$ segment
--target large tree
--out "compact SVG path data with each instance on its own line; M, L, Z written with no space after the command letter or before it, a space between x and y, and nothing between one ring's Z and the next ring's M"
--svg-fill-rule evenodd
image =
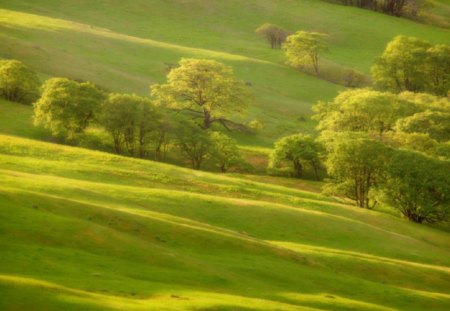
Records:
M129 155L133 156L137 155L146 158L149 144L155 140L154 133L158 131L161 120L161 115L149 99L132 94L110 94L108 98L103 105L100 120L106 131L112 135L115 153L123 153L124 148Z
M327 171L330 177L330 184L327 185L327 190L333 193L346 196L355 202L358 207L372 209L377 202L370 197L371 190L375 188L381 181L384 168L388 161L391 152L389 148L377 140L370 139L360 135L349 133L343 133L339 135L333 135L327 146L329 152L326 162Z
M75 139L78 135L82 134L90 122L94 120L102 102L105 98L105 94L91 82L84 82L80 83L66 78L53 78L46 81L42 89L42 94L40 98L34 105L34 120L36 125L42 125L51 130L53 135L59 135L69 140Z
M171 70L168 75L166 84L158 84L151 86L151 93L158 102L170 108L188 111L202 119L203 128L209 129L214 122L220 123L226 127L244 127L228 119L235 114L240 114L244 112L251 97L245 84L234 77L232 68L223 64L213 60L197 59L182 59L178 67Z
M28 104L36 100L39 96L39 80L36 73L30 68L21 62L16 60L0 60L0 96L10 101L18 102Z
M386 201L399 211L410 220L418 223L427 222L431 223L447 220L450 214L450 161L440 160L426 156L418 152L403 150L399 150L394 153L389 164L386 168L386 177L383 187Z
M286 31L282 28L279 26L269 23L265 23L257 28L255 31L257 34L265 38L269 43L272 49L277 48L281 48L282 44L285 42L287 35L287 31Z
M291 164L295 175L298 178L302 178L305 166L309 166L313 169L316 179L319 179L318 171L320 166L320 155L322 148L320 144L310 135L296 134L281 138L275 142L275 146L270 158L269 166L274 167L279 166L282 162L287 162Z
M284 46L288 60L289 64L297 68L301 69L310 66L312 67L315 75L319 75L319 54L323 51L327 49L324 39L325 35L320 33L314 32L299 31L294 34L287 37Z
M416 92L424 90L426 83L426 75L427 67L425 61L427 57L427 51L431 46L431 44L418 38L402 36L397 36L389 43L381 56L372 67L372 78L376 85L383 88L399 92L404 91L411 91Z
M397 119L411 114L418 110L415 105L404 100L400 100L396 95L389 93L375 91L368 89L360 89L356 90L351 90L340 93L332 102L320 102L312 108L317 114L313 117L319 120L318 130L329 130L338 132L351 131L370 132L382 136L387 131L392 129Z

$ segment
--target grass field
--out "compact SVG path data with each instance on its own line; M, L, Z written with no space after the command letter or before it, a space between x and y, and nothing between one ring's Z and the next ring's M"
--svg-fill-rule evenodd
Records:
M309 114L311 105L317 101L331 99L342 87L296 71L286 66L282 51L269 49L267 43L256 36L254 30L264 22L276 23L292 31L301 29L327 32L330 49L324 56L327 61L346 67L357 69L367 73L373 61L393 37L400 34L412 35L435 42L448 42L449 30L430 26L365 10L333 4L317 0L280 0L276 4L269 0L240 1L236 0L220 1L183 0L170 1L156 0L116 1L110 0L94 1L60 1L42 0L28 1L10 0L0 4L0 56L20 59L38 70L44 76L68 76L74 78L91 80L113 91L134 92L147 96L149 84L163 81L168 67L178 62L183 57L213 58L233 66L238 77L251 84L256 100L250 107L247 119L257 118L265 123L264 139L248 139L244 142L266 146L283 134L313 129L314 123L300 121L302 117Z
M1 135L0 140L0 240L2 252L0 259L0 309L5 310L48 310L168 310L177 309L200 310L425 310L447 310L450 305L450 249L450 239L447 233L425 226L415 225L393 216L356 209L314 192L315 185L309 186L313 192L288 187L274 178L260 182L244 176L227 176L193 171L168 165Z

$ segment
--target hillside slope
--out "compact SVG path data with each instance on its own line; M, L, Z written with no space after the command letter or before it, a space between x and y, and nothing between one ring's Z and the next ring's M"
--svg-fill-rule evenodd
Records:
M341 204L315 193L268 183L259 183L243 177L230 177L185 169L168 165L1 135L0 140L0 280L0 310L27 310L31 304L34 310L171 310L175 309L204 310L448 310L450 303L450 237L446 233L387 215L361 210Z
M238 77L248 82L256 98L250 109L248 119L258 118L266 124L265 136L269 136L268 143L285 133L312 128L312 123L302 121L314 102L333 98L342 87L296 71L286 66L283 53L278 50L271 50L266 43L255 35L254 29L264 22L276 23L292 31L301 29L319 31L327 33L330 49L324 56L326 61L368 73L373 60L380 54L388 41L398 34L412 35L435 42L448 42L449 31L365 10L314 0L295 1L291 0L213 1L188 0L164 1L119 1L107 0L95 1L45 0L30 1L12 0L0 2L0 57L20 59L40 72L44 78L50 76L67 76L78 79L91 80L113 91L134 92L147 95L149 84L163 81L168 69L183 57L213 58L233 66Z

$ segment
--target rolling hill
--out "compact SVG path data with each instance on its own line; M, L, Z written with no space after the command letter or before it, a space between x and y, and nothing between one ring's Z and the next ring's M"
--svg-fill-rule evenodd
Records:
M225 176L193 171L169 165L2 135L0 139L0 241L1 245L0 268L0 309L9 310L60 310L307 310L447 310L449 306L450 240L447 233L429 227L412 224L393 216L357 209L314 192L285 187L276 183L254 181L244 176Z

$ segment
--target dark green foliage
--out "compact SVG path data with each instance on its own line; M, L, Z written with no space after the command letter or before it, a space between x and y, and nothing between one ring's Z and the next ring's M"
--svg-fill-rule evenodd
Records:
M285 162L289 162L293 168L295 177L300 178L303 176L304 168L306 166L310 166L314 172L315 178L319 180L319 171L321 163L320 159L320 155L322 151L322 147L312 136L300 134L296 134L279 139L275 144L275 147L271 155L269 167L276 167Z
M110 133L113 139L114 149L115 153L121 153L125 152L132 156L146 157L148 152L148 148L151 143L161 140L158 134L162 124L162 115L156 108L149 99L130 94L110 94L102 108L102 114L100 120L106 131Z
M383 191L388 202L410 220L418 223L427 222L431 223L448 220L450 212L450 162L429 157L417 152L404 150L399 150L394 153L389 164L386 168L386 178L384 184Z

